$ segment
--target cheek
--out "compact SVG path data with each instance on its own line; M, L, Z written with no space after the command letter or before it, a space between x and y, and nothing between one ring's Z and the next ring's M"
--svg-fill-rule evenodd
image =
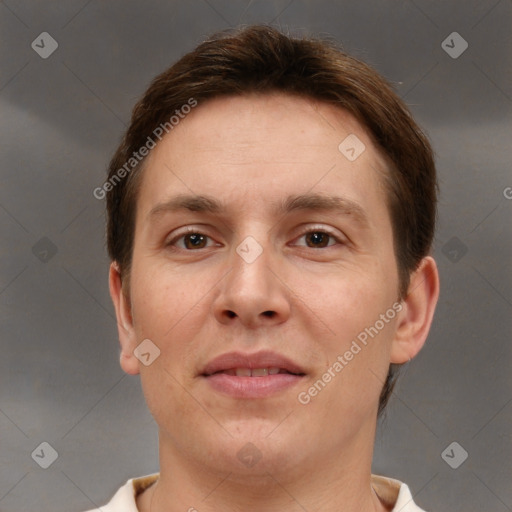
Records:
M173 389L177 382L171 377L175 377L183 385L195 368L197 360L197 347L202 338L201 332L204 328L211 310L209 302L214 282L213 277L205 276L198 272L184 274L184 272L173 269L165 263L146 260L145 265L133 265L132 293L133 323L137 339L142 340L147 338L154 342L160 350L160 355L153 365L149 367L151 371L144 372L148 369L141 367L141 380L147 380L147 385L158 387L164 384L174 393L179 394L179 389Z
M200 299L207 293L201 287L199 280L192 276L189 280L177 275L157 263L143 267L134 265L132 287L132 300L134 328L138 339L151 339L161 351L157 359L149 366L140 366L141 383L149 410L159 425L174 425L176 417L188 419L176 426L170 435L185 436L186 431L194 428L198 417L202 417L197 404L186 391L190 384L190 372L194 365L194 341L205 319L206 310ZM176 428L182 430L181 434L177 434Z
M305 304L313 311L318 313L318 317L325 322L330 329L332 338L339 340L348 339L354 337L363 329L373 324L385 310L391 306L391 295L387 286L383 282L385 277L377 271L369 272L367 268L363 270L351 268L351 269L344 268L334 273L322 276L316 276L306 279L301 275L300 295ZM311 291L316 289L315 294Z
M192 276L186 279L176 272L170 270L165 264L148 262L145 266L134 264L132 284L132 302L134 325L137 332L148 337L153 336L159 340L163 340L170 336L173 330L178 329L183 325L182 320L193 310L195 305L204 293L200 287L200 282Z
M389 366L390 352L396 321L395 300L394 287L385 284L385 275L380 272L344 274L342 277L327 279L317 294L304 295L305 304L322 320L316 323L328 325L329 333L317 338L318 349L323 354L324 372L330 370L340 377L332 380L334 384L331 389L338 389L337 394L343 388L343 393L353 394L351 390L357 389L354 395L355 400L358 393L368 393L374 397L379 393ZM342 369L338 366L333 368L334 363L341 358Z
M173 358L166 359L163 355L150 366L141 371L141 383L146 402L149 410L156 422L165 434L173 438L175 443L181 446L184 451L193 453L201 448L201 443L197 443L195 437L190 435L191 432L216 432L222 430L210 415L206 413L200 402L195 399L188 391L189 385L179 373L179 368L172 368L169 363Z

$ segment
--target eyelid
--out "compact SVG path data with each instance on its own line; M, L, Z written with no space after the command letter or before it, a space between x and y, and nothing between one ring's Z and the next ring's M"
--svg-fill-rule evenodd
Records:
M167 236L164 242L164 246L171 246L175 244L179 240L183 237L189 234L199 234L204 236L213 241L213 237L204 232L208 230L203 227L186 226L182 228L179 228L173 232L172 236ZM182 250L187 250L186 248Z
M348 244L349 242L348 238L345 236L336 232L332 229L322 225L307 225L306 227L302 228L300 232L294 239L295 240L309 233L316 232L322 232L332 237L339 243L344 244ZM327 247L332 247L331 245Z
M339 244L348 244L349 242L346 236L340 234L332 229L325 226L316 224L317 225L306 225L300 229L299 233L293 238L294 241L309 233L320 232L324 233L332 237ZM188 234L199 234L204 236L213 241L213 237L205 233L207 230L202 227L185 226L173 234L171 238L167 237L164 244L166 246L172 246L180 239ZM186 249L182 249L186 251L191 251ZM334 247L330 245L326 247ZM195 249L198 251L202 249ZM202 248L205 249L208 247Z

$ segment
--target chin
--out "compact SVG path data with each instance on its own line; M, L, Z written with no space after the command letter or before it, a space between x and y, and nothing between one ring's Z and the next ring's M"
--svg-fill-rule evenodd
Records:
M279 422L257 421L252 420L227 429L234 435L231 439L224 435L222 440L212 444L210 451L212 458L210 465L226 472L230 472L244 478L251 477L268 477L268 473L273 474L292 471L301 461L305 456L304 452L298 451L296 447L304 444L302 440L293 436L284 426L280 426Z

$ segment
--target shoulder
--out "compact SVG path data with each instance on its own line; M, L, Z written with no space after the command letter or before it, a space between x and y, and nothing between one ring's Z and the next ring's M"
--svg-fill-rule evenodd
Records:
M372 486L379 497L386 505L392 507L392 512L426 512L415 504L409 488L406 484L398 480L378 475L372 475L371 480ZM149 475L128 480L115 494L107 504L97 509L92 509L86 512L138 512L136 504L136 497L155 482L159 478L159 473Z
M416 505L409 488L406 484L398 480L378 475L372 475L371 480L372 486L379 497L387 506L392 507L391 512L426 512Z
M136 496L141 493L158 479L159 473L148 475L136 478L130 479L121 487L117 491L110 501L105 505L98 508L90 510L86 512L138 512L136 504Z

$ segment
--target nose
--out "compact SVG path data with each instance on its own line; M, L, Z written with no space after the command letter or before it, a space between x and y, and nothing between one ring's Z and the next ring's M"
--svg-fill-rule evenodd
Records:
M220 288L213 305L215 317L221 324L230 325L238 323L248 328L255 329L259 327L275 325L285 322L290 314L290 297L291 293L285 282L282 268L278 263L279 259L273 256L273 252L270 247L264 248L251 236L247 245L243 241L238 247L238 253L234 248L230 255L228 272L225 278L221 281Z

